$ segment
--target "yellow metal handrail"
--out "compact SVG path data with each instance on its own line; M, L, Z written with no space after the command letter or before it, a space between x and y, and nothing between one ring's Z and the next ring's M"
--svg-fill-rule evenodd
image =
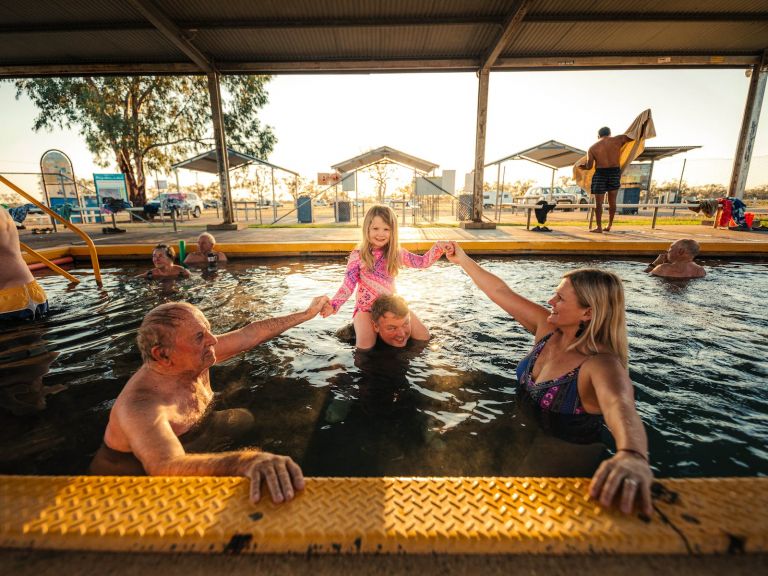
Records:
M26 251L37 258L49 268L70 280L73 283L79 283L80 280L61 268L53 262L49 260L41 254L37 252L24 243L19 241L20 246Z
M90 237L83 231L72 223L65 219L1 175L0 176L0 182L4 184L33 204L37 206L47 214L69 228L83 239L88 247L95 279L99 287L103 285L102 281L98 256L95 245ZM53 264L44 259L43 260L49 267ZM67 277L72 277L59 268L60 273L64 272Z

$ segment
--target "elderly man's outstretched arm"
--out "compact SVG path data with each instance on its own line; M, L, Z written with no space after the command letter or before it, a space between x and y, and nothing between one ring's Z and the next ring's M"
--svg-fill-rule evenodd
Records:
M237 354L250 349L280 334L286 330L313 318L330 302L327 296L321 296L313 299L306 310L280 317L275 317L253 322L240 329L217 336L218 342L215 346L217 362L223 361Z

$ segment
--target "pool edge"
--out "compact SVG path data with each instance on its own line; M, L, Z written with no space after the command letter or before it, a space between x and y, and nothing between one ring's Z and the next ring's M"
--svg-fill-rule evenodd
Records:
M304 492L289 504L275 505L265 500L254 506L248 500L248 481L242 478L116 477L60 477L0 476L0 548L147 552L179 552L257 554L578 554L699 554L760 553L768 551L768 478L661 479L654 502L655 513L650 520L604 509L586 497L587 478L309 478Z

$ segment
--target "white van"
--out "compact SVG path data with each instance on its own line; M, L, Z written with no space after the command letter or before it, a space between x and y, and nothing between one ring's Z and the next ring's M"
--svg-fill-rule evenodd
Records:
M489 192L483 192L483 208L491 208L496 206L497 202L498 195L498 191L493 191ZM509 204L510 206L514 201L512 195L508 192L503 192L501 196L501 205Z

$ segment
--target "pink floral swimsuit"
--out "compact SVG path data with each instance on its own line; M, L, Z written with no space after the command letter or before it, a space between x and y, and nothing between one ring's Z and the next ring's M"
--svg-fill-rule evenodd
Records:
M362 262L359 249L355 249L350 254L343 283L331 301L335 313L350 297L357 287L356 301L353 316L361 311L368 312L378 296L395 293L395 279L387 272L387 262L383 250L377 249L373 250L374 262L373 270L369 270ZM399 253L402 266L412 268L426 268L430 266L442 256L443 250L436 243L428 252L421 256L412 253L401 247Z

